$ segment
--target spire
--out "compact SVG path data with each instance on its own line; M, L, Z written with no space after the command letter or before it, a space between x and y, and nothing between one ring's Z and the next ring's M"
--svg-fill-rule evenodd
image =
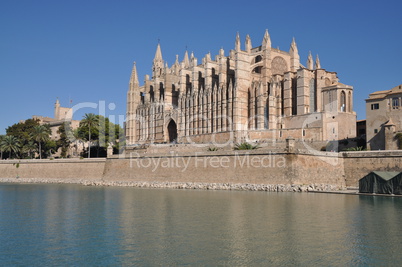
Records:
M219 51L219 55L222 57L224 57L224 50L221 46L221 49Z
M299 70L300 64L300 57L298 53L298 50L297 45L295 41L295 38L293 37L291 45L289 51L289 53L291 57L291 71L297 71L298 68Z
M176 74L178 74L178 70L180 65L179 62L179 57L180 56L176 55L175 63L172 65L171 69L171 73Z
M211 61L211 56L210 52L208 52L205 57L207 61Z
M307 61L307 68L309 69L313 69L313 60L312 55L310 50Z
M270 36L267 29L266 29L263 40L262 44L263 48L264 49L271 48L271 41Z
M192 51L190 58L190 67L194 67L197 66L197 58L195 58L194 54Z
M139 87L139 83L137 71L136 66L136 62L134 62L133 65L132 71L130 79L129 88L131 90L135 89Z
M164 68L164 62L163 62L161 50L160 44L158 41L158 43L155 55L153 62L153 78L157 77L161 77L162 73L162 71Z
M60 105L60 103L58 97L57 97L55 105Z
M249 35L247 34L246 38L245 47L247 52L250 53L252 48L251 39Z
M291 55L295 55L297 54L298 56L298 50L297 45L295 41L295 38L293 37L289 52Z
M178 65L179 63L179 57L180 56L176 55L176 59L174 65Z
M236 51L240 51L241 50L240 39L239 32L237 32L235 45L235 49Z
M162 58L161 47L160 49L160 44L158 41L158 43L154 59L154 62L160 61L164 60Z
M188 52L186 49L183 61L184 65L184 68L188 68L189 66L189 61Z
M319 58L317 53L315 63L315 69L321 69L321 66Z

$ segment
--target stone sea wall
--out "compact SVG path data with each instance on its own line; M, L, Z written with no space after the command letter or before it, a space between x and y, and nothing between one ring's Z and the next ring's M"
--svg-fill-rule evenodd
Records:
M267 184L271 185L284 184L296 184L300 185L317 184L327 184L345 187L343 168L338 167L343 163L336 153L325 153L324 159L311 155L280 153L262 153L257 150L245 152L238 151L186 153L173 152L168 154L157 154L147 155L132 153L127 159L110 159L106 160L103 181L139 181L151 183L156 182L162 183L166 182L195 183L206 184L210 183L225 184ZM331 165L325 160L333 161L337 164Z
M295 153L275 153L264 151L255 150L251 151L239 151L181 152L171 151L170 153L156 154L132 153L124 158L94 159L17 160L0 160L0 182L45 183L75 183L87 185L126 186L153 188L198 189L223 190L248 190L280 192L285 191L301 192L310 191L325 191L336 190L358 186L358 180L370 172L375 170L388 171L402 171L402 151L381 151L332 153L323 153L317 152L313 154L299 152Z
M358 181L363 177L372 171L397 171L402 172L402 150L396 150L392 151L391 150L387 151L372 151L350 152L344 152L340 153L344 160L344 166L346 181L347 186L358 186Z
M103 172L106 159L59 159L51 160L47 159L39 160L0 160L0 178L13 178L17 177L26 178L61 179L83 179L88 180L99 179L103 176Z

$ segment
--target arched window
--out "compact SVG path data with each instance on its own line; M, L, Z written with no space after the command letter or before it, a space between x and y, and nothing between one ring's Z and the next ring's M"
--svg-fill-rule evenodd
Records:
M266 102L264 110L264 128L267 129L269 128L269 123L268 125L269 119L269 96L266 100Z
M259 67L255 67L252 72L255 73L260 74L262 69L262 66L257 66Z
M154 90L153 86L150 86L150 102L154 102Z
M199 90L203 90L205 87L205 80L202 76L202 74L199 70L198 75L198 88Z
M179 103L178 98L179 92L174 89L176 88L174 84L172 84L172 104L174 107L178 107Z
M253 113L254 119L254 128L257 129L258 129L258 119L259 121L258 114L258 106L257 95L258 95L257 91L257 87L255 87L254 92L254 115Z
M215 68L212 68L212 88L214 88L215 84L217 88L219 85L219 74L217 74Z
M162 82L160 82L160 89L159 87L160 93L160 100L162 100L162 102L165 98L165 90Z
M340 98L340 110L341 112L345 112L346 110L346 95L344 91L341 91Z
M186 77L186 94L192 93L191 92L191 88L192 90L191 86L192 87L190 79L190 75L187 74Z
M297 115L297 78L292 78L292 98L291 96L292 102L292 115Z
M252 103L251 102L251 93L249 89L248 92L248 103L247 114L248 126L250 129L252 125L251 122L252 111L251 110Z
M352 112L352 95L350 91L348 94L348 112Z
M255 57L255 59L254 63L258 63L258 62L262 61L262 57L263 56L259 55Z
M309 105L309 112L312 113L316 111L316 94L315 79L311 79L310 81L309 88L309 100L310 98Z

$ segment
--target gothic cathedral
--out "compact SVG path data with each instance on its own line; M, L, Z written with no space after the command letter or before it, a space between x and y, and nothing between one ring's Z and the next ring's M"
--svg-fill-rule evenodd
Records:
M356 115L353 109L353 87L340 83L336 73L327 71L321 67L318 55L314 61L310 53L305 67L301 64L296 43L294 38L288 52L272 48L269 34L266 30L261 46L253 47L249 36L246 37L244 50L242 49L239 34L236 35L235 48L226 56L222 48L213 60L209 53L199 63L192 53L189 58L187 50L182 61L176 55L176 61L170 68L163 60L160 44L158 44L153 62L152 79L146 74L144 84L140 87L135 62L132 70L127 97L126 131L127 145L146 143L167 143L171 142L186 143L217 143L278 140L290 137L314 141L338 140L355 136Z

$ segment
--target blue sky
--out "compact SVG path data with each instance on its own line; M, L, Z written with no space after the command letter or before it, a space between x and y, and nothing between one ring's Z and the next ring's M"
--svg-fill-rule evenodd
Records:
M329 71L337 71L340 82L354 86L354 108L359 119L365 119L365 100L369 93L379 90L387 90L402 83L402 0L370 1L343 0L331 1L271 1L267 0L243 1L158 1L124 1L85 0L78 1L0 0L0 87L1 97L0 134L5 134L5 128L19 121L38 115L53 117L55 101L58 97L63 107L80 103L105 103L106 115L124 115L126 107L126 94L133 62L136 61L140 82L144 80L145 74L151 74L151 67L157 44L160 39L163 58L171 66L177 53L182 61L186 48L200 60L210 51L214 58L222 46L226 55L234 48L236 32L240 33L243 49L246 34L250 35L254 47L261 44L265 30L269 30L273 47L288 51L293 37L295 37L301 59L301 63L305 65L309 51L314 55L319 54L322 67ZM74 119L81 119L84 113L98 113L100 109L84 108L76 113ZM112 111L108 106L112 103L116 106Z

